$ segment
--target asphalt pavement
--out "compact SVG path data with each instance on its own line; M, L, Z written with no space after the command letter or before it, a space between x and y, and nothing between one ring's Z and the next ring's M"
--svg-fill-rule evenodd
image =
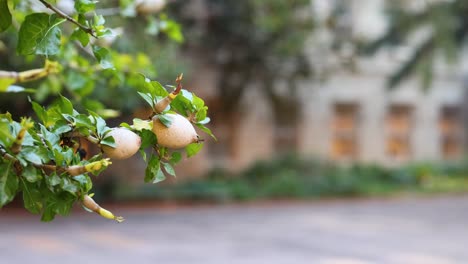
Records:
M68 264L81 263L144 264L149 263L180 264L184 263L217 264L231 263L280 264L310 263L327 264L366 264L370 263L407 264L468 264L468 195L447 197L417 198L412 197L372 200L367 199L299 202L273 202L246 204L184 207L144 205L135 207L112 205L112 209L125 217L126 221L120 224L108 221L94 214L77 212L66 218L61 217L51 223L41 223L37 217L13 210L0 210L0 263Z

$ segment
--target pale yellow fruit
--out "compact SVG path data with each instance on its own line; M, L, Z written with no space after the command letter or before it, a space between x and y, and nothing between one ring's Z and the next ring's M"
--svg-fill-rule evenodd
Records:
M136 3L136 9L138 13L145 14L152 14L160 12L166 5L166 0L137 0Z
M159 120L158 116L153 117L153 132L156 134L159 145L173 149L178 149L183 148L192 143L198 142L199 138L193 126L188 119L181 115L177 114L166 114L165 116L172 120L171 126L167 127Z
M125 159L130 157L134 155L139 149L141 145L141 138L135 133L125 128L113 128L111 132L108 135L113 137L115 142L115 148L106 145L102 145L102 149L105 154L110 158L115 159Z

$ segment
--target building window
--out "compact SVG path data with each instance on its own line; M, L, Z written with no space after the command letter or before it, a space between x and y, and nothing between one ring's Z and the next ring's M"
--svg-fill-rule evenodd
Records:
M440 144L441 154L444 159L455 159L460 157L462 153L462 141L461 132L462 128L461 115L461 111L460 107L456 106L443 106L440 111L439 122L440 136L441 134Z
M358 104L354 103L335 103L333 111L334 115L332 123L333 134L331 150L331 155L333 159L344 160L356 160L358 153L357 137L358 121L358 115L359 109Z
M386 123L387 133L386 148L386 152L392 159L401 160L408 160L411 155L411 149L410 145L411 139L412 112L412 107L409 105L396 104L390 106L387 114Z

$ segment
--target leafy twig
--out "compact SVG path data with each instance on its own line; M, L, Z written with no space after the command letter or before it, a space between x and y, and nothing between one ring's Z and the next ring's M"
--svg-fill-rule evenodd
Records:
M95 38L97 38L97 37L94 32L93 29L83 25L65 13L49 3L47 1L43 0L39 0L42 4L51 10L59 16L65 19L79 27L82 30L89 34Z

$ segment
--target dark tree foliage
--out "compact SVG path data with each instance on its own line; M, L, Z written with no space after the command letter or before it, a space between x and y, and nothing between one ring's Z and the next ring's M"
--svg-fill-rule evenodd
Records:
M414 33L426 27L430 28L430 33L427 38L416 46L412 54L406 62L395 72L390 77L388 83L389 87L394 87L402 81L416 73L420 72L423 82L424 87L428 87L432 80L434 60L438 54L443 54L447 62L455 62L466 40L468 29L468 1L464 0L455 0L453 1L434 1L427 3L424 9L417 11L412 11L407 8L406 4L400 1L388 1L388 15L390 19L390 25L387 31L382 36L371 43L365 45L363 51L372 54L384 46L402 44Z

